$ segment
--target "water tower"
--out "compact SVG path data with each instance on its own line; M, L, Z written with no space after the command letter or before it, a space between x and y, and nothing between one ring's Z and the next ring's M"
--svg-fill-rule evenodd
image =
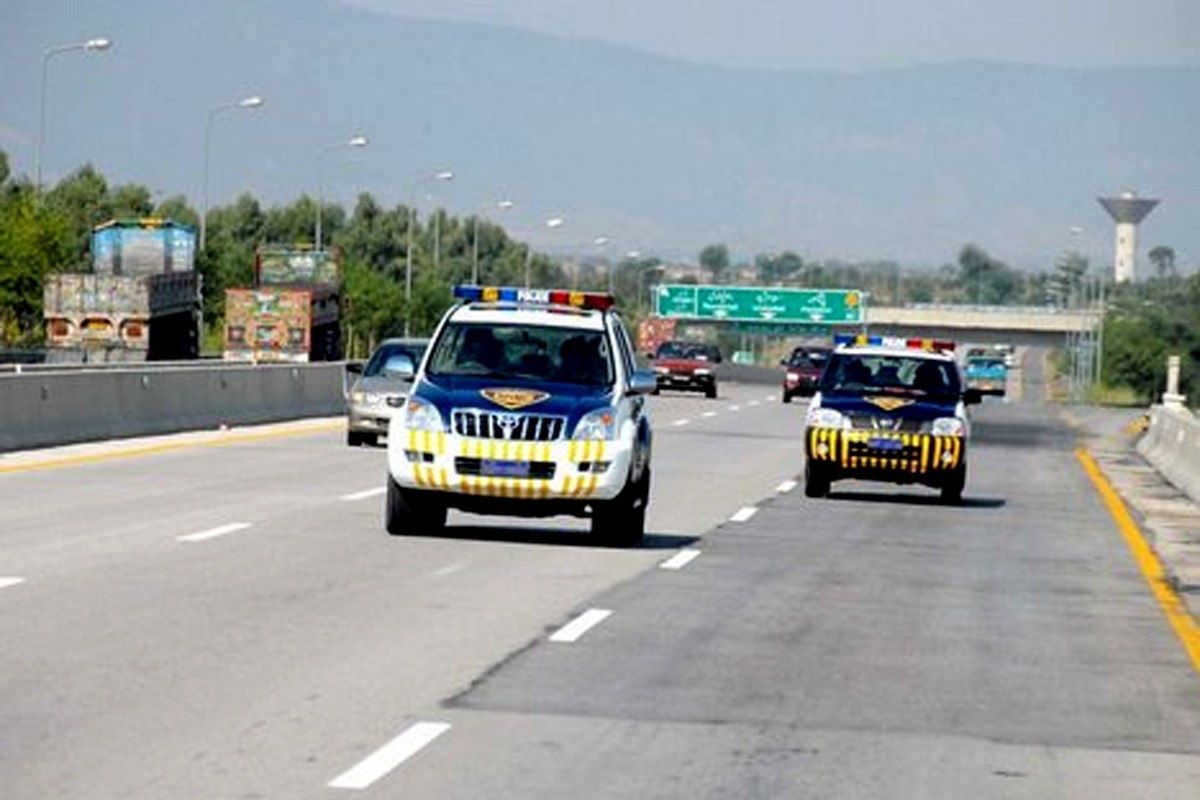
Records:
M1116 283L1130 282L1134 281L1137 251L1137 226L1159 202L1159 200L1138 198L1136 193L1127 191L1114 198L1098 198L1100 203L1116 223L1115 259L1114 264L1114 279Z

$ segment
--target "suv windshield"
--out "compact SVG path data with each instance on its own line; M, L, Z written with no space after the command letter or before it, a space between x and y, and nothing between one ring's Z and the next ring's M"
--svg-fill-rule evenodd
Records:
M612 360L604 332L545 326L521 326L475 323L448 324L439 338L428 364L427 373L433 376L475 376L513 380L552 381L606 387L613 382Z
M957 371L951 361L927 358L878 354L859 354L839 353L834 355L822 378L819 390L825 394L859 394L864 392L898 394L956 396L961 392Z

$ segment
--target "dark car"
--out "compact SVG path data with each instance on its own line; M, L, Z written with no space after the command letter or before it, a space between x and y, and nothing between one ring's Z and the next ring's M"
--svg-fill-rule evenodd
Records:
M796 395L809 396L815 392L828 359L831 348L826 346L797 346L781 363L784 368L784 374L782 384L782 401L789 404Z
M656 394L665 389L703 392L709 399L716 398L718 392L715 365L720 359L720 352L713 346L708 344L675 340L662 343L654 353L652 365L657 381Z

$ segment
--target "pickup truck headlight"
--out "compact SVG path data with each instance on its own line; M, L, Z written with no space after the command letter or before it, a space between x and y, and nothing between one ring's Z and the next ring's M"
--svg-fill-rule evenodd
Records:
M614 440L617 436L617 415L615 409L607 407L592 411L584 415L577 424L572 438L576 440Z
M807 414L806 424L810 427L824 428L847 429L851 427L849 419L841 413L832 409L818 407L810 408Z
M964 437L968 434L966 421L958 417L941 417L933 420L931 426L931 433L935 435L946 436L957 436Z
M442 432L444 428L440 413L434 405L423 399L410 396L406 405L403 425L407 430L437 432Z

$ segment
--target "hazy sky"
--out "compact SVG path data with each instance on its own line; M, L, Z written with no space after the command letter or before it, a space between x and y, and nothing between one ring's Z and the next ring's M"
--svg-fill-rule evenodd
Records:
M875 0L339 0L347 4L403 15L511 26L564 37L600 40L702 63L781 70L802 69L858 71L922 63L982 59L1064 66L1200 65L1200 0Z

